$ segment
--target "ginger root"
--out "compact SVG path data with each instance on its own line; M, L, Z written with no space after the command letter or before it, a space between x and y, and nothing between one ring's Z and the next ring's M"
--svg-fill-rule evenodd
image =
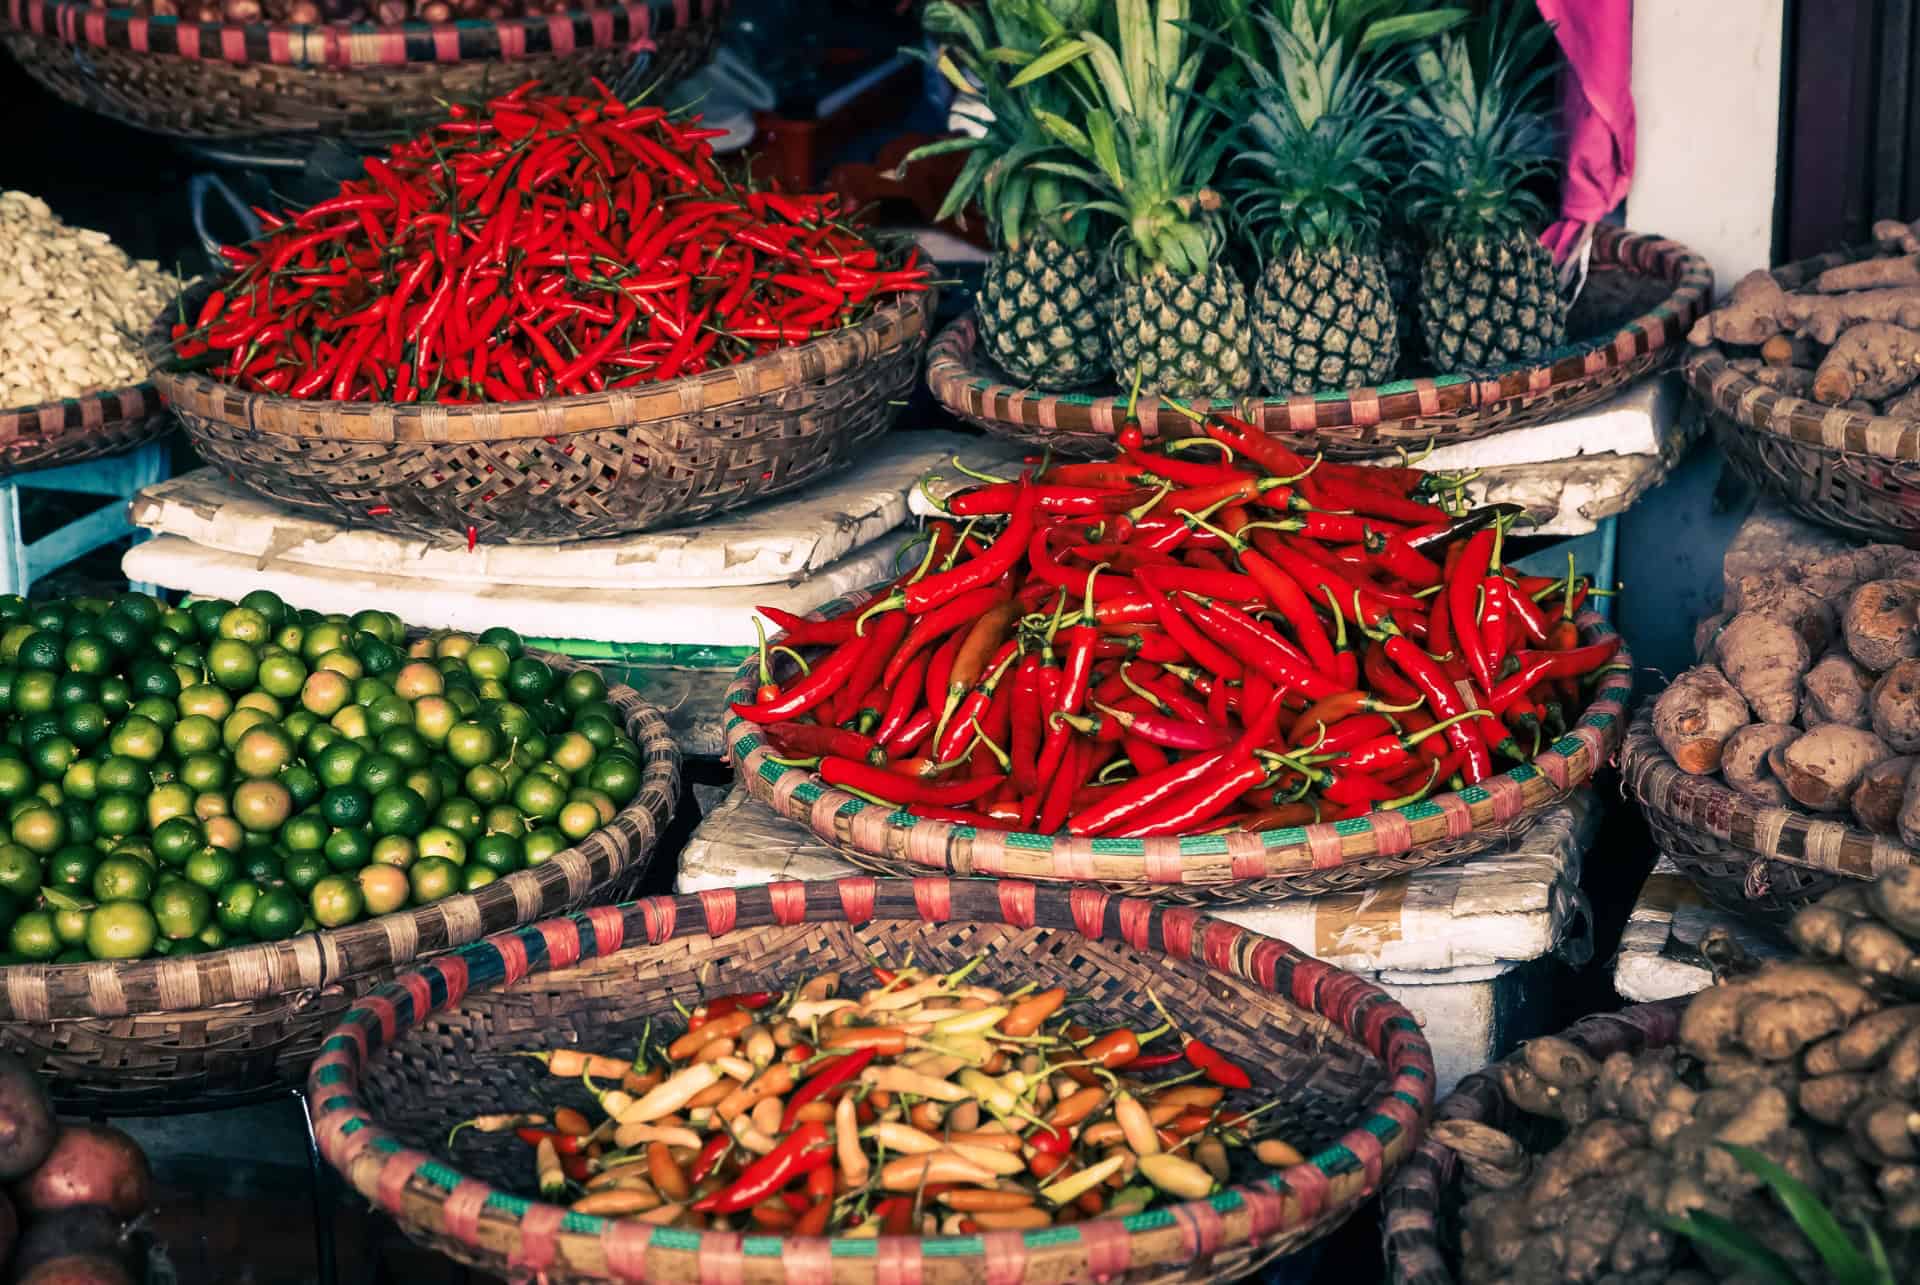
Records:
M1757 270L1738 281L1725 305L1697 321L1688 336L1696 347L1718 342L1755 347L1778 333L1793 332L1824 344L1833 344L1846 329L1864 322L1888 322L1903 326L1920 327L1920 287L1860 291L1842 295L1808 295L1787 293L1765 270Z
M1910 255L1865 259L1826 270L1816 278L1812 289L1821 294L1838 294L1859 290L1920 285L1920 256Z
M1703 664L1682 675L1654 701L1654 728L1660 744L1682 770L1699 776L1719 770L1725 741L1737 730L1751 721L1746 700L1717 667Z
M1872 237L1881 248L1890 252L1905 254L1920 254L1920 220L1909 223L1893 219L1883 219L1875 222L1872 227Z
M1920 375L1920 332L1879 321L1853 326L1840 335L1814 373L1813 390L1814 399L1833 406L1855 399L1876 399L1890 396L1912 385Z

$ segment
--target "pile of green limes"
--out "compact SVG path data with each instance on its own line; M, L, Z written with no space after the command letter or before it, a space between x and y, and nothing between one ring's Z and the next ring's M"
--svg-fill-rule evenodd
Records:
M36 602L0 595L0 808L0 927L7 949L0 963L133 958L196 952L340 926L475 888L540 862L607 823L640 790L642 763L593 670L557 674L507 630L436 634L409 644L401 620L381 610L331 616L291 609L273 594L257 590L236 603L210 599L173 607L143 595Z

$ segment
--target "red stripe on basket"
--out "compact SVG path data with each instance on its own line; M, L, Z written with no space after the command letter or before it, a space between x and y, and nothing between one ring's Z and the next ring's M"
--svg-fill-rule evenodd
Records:
M838 883L838 893L842 909L848 923L856 925L865 923L873 918L877 885L875 878L865 876L842 878Z
M633 1219L618 1218L606 1220L600 1239L608 1270L620 1280L638 1282L647 1280L646 1251L653 1234L653 1227Z
M353 1160L372 1141L377 1130L365 1127L358 1128L350 1135L342 1132L349 1123L367 1118L362 1111L348 1109L324 1112L315 1119L313 1124L316 1141L323 1155L333 1164L342 1169L347 1168Z
M1281 1230L1286 1224L1286 1204L1283 1196L1263 1186L1236 1188L1245 1200L1249 1218L1250 1239L1258 1241Z
M1265 845L1256 835L1245 832L1234 832L1226 837L1232 875L1236 881L1263 877L1268 871L1268 855Z
M1413 847L1413 835L1410 821L1400 810L1376 811L1369 816L1376 850L1381 853L1403 852Z
M1291 952L1286 943L1262 936L1247 955L1247 977L1270 992L1275 989L1279 963Z
M1343 836L1333 824L1316 824L1304 828L1313 869L1327 869L1336 867L1344 863Z
M783 1240L780 1261L784 1285L831 1285L834 1280L834 1263L830 1238L822 1237L790 1237Z
M543 1273L557 1258L559 1229L568 1212L561 1206L535 1201L529 1205L518 1225L518 1246L509 1257L509 1266Z
M672 938L676 928L677 908L672 898L655 896L641 900L640 906L646 927L649 945L658 945Z
M696 1261L696 1268L701 1285L740 1285L745 1276L742 1244L744 1237L739 1234L706 1233L701 1236Z
M591 12L589 16L593 44L595 48L607 47L612 44L614 32L614 13L610 10L597 10Z
M460 52L459 30L451 24L435 24L431 32L435 60L441 62L459 62ZM510 36L516 44L522 39L515 24L502 22L496 24L495 28L504 55ZM506 56L511 57L517 56L517 51Z
M1343 1137L1342 1142L1361 1162L1365 1178L1366 1190L1370 1192L1378 1188L1384 1166L1384 1147L1378 1135L1367 1129L1356 1129Z
M1019 1285L1025 1278L1027 1256L1024 1233L1016 1231L997 1231L981 1236L985 1285Z
M382 1045L390 1044L395 1039L398 1025L397 1011L391 1000L375 991L363 997L360 1002L360 1007L370 1012L380 1022L381 1040Z
M1184 861L1180 853L1178 840L1149 839L1145 845L1144 867L1148 881L1155 884L1180 884L1183 880Z
M885 1236L878 1239L874 1259L874 1278L877 1285L922 1285L924 1278L924 1264L920 1238L911 1236Z
M1469 805L1458 793L1449 791L1430 797L1429 802L1441 810L1447 822L1447 835L1451 838L1459 838L1471 832L1474 827ZM1482 781L1482 787L1486 786L1487 782Z
M1570 770L1570 764L1565 756L1551 750L1543 751L1532 760L1532 765L1536 769L1559 789L1567 789Z
M425 971L404 973L395 979L395 984L407 992L412 1000L413 1019L416 1024L424 1019L433 1009L431 986Z
M390 1154L382 1165L376 1180L376 1203L388 1212L396 1215L400 1212L401 1198L407 1183L421 1165L428 1162L430 1157L420 1151L403 1148Z
M268 61L275 65L287 65L294 61L292 41L292 33L280 27L272 27L267 34Z
M580 934L576 925L568 920L545 920L535 926L545 941L550 969L556 970L572 966L580 960L582 951ZM455 1001L450 997L449 1004Z
M222 58L229 62L242 64L248 61L244 29L236 25L223 25L219 33L219 41Z
M434 965L444 980L446 995L446 1005L450 1007L460 1002L470 990L470 972L468 962L458 955L448 955L434 961ZM576 961L569 959L563 963L556 959L554 967L563 967Z
M492 1190L488 1184L472 1178L463 1178L446 1198L441 1207L441 1219L445 1231L462 1244L473 1245L477 1242L479 1215Z
M1430 415L1439 413L1441 408L1441 399L1439 387L1431 380L1423 379L1416 382L1415 389L1419 410L1422 415Z
M526 942L516 933L504 933L493 939L494 947L501 957L504 973L502 985L508 987L526 976L530 967ZM424 1015L425 1010L421 1009L419 1014Z
M182 57L196 59L200 57L201 49L200 30L196 24L181 23L176 29L176 53Z
M913 881L913 896L917 914L925 921L935 923L945 922L952 916L951 885L947 879L938 877L916 877Z
M1317 1012L1322 1011L1317 997L1321 985L1332 971L1325 963L1311 957L1303 957L1295 961L1291 977L1291 997L1296 1005Z
M595 946L593 951L597 957L604 957L619 950L624 940L625 916L618 908L611 906L600 906L587 909L585 916L594 933Z
M1144 952L1150 949L1149 945L1154 913L1154 904L1142 898L1123 898L1118 908L1118 919L1123 940L1133 948Z
M517 60L526 57L526 36L524 28L518 23L506 22L495 24L501 56L505 60ZM458 58L458 31L449 25L448 29L454 40L454 53L449 60Z
M141 53L149 52L150 48L149 40L150 20L144 17L130 19L127 29L130 50Z
M1201 954L1204 962L1219 972L1234 973L1233 961L1235 945L1244 934L1244 930L1237 926L1223 921L1210 921L1202 931Z
M1354 1016L1360 1005L1377 994L1372 984L1361 979L1357 975L1339 970L1332 970L1320 988L1318 1009L1338 1024L1350 1028L1356 1024Z
M1483 789L1487 792L1495 820L1502 823L1512 820L1526 809L1525 791L1521 783L1504 774L1486 780L1480 783Z
M775 922L783 926L790 926L804 922L806 913L806 902L805 885L799 882L785 881L768 885L768 893Z
M1169 955L1181 958L1190 958L1192 954L1193 932L1199 916L1198 912L1191 908L1181 907L1165 909L1160 916L1163 950Z
M733 931L738 915L738 899L734 889L712 889L699 892L708 936L721 937Z
M1381 421L1381 404L1377 391L1368 388L1354 390L1348 397L1350 423L1356 427L1373 427Z
M548 18L547 26L551 51L556 54L572 53L575 46L574 32L571 20L563 15Z
M1070 891L1070 910L1076 926L1082 935L1092 939L1099 939L1103 933L1106 907L1112 895L1098 889L1077 887Z
M1010 881L998 883L996 891L1001 914L1006 923L1024 929L1032 928L1035 923L1036 887L1030 883Z
M1090 1277L1096 1281L1119 1277L1132 1265L1132 1236L1119 1218L1101 1218L1078 1224L1079 1237L1087 1256Z
M652 52L658 47L651 38L652 12L650 5L637 5L629 8L631 36L627 48L629 53Z
M88 44L97 46L104 43L105 10L89 9L81 19L81 28Z
M1310 397L1293 396L1288 398L1285 407L1287 426L1290 431L1303 433L1312 432L1317 429L1318 414L1316 401Z
M1187 1201L1174 1206L1169 1211L1182 1233L1184 1252L1188 1258L1210 1255L1216 1251L1226 1238L1224 1219L1207 1201Z
M1330 1177L1311 1162L1288 1167L1280 1177L1298 1202L1299 1214L1296 1225L1309 1223L1317 1219L1329 1196L1331 1183Z

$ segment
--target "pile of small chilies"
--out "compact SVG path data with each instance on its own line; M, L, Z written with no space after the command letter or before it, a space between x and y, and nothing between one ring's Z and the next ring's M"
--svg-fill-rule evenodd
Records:
M476 111L454 106L450 119L366 162L366 176L287 220L256 209L269 231L246 246L222 251L238 272L172 328L177 357L241 388L305 399L509 403L669 380L746 360L858 321L887 296L924 290L928 270L910 253L898 267L836 216L835 198L740 190L719 171L707 140L720 132L673 120L659 107L625 105L603 89L601 98L535 96L527 84Z
M1371 467L1310 460L1234 416L1207 416L1203 436L1150 449L1129 424L1117 460L1046 465L954 495L950 521L931 522L922 561L867 610L819 622L761 609L786 629L784 648L829 647L788 684L772 683L763 650L761 690L734 711L759 724L784 761L814 768L827 784L930 818L1007 830L1128 838L1270 828L1349 818L1486 778L1501 760L1525 761L1581 711L1581 686L1614 657L1616 636L1583 647L1574 618L1590 590L1584 581L1518 575L1500 560L1510 506L1455 513L1420 497L1458 497L1460 482L1409 467Z

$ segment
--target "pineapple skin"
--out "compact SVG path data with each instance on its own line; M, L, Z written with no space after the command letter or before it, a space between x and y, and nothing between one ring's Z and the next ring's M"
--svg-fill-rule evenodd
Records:
M1087 250L1076 250L1053 238L1030 238L1018 249L994 254L984 270L977 313L986 353L1014 379L1042 391L1068 390L1103 380L1111 370L1099 307L1108 282L1099 256Z
M1199 274L1178 278L1162 264L1151 268L1142 278L1123 280L1111 296L1106 318L1108 342L1115 377L1124 387L1138 374L1142 391L1186 398L1240 396L1251 390L1254 381L1247 289L1230 267L1216 261Z
M1314 253L1298 248L1269 262L1255 291L1252 316L1254 357L1265 390L1309 393L1324 389L1345 389L1382 382L1391 376L1399 357L1398 321L1385 264L1377 255L1326 248Z
M1438 241L1424 258L1417 301L1422 331L1433 367L1442 372L1481 369L1535 359L1566 341L1566 304L1560 293L1551 254L1535 239L1519 232L1505 238L1449 238Z

